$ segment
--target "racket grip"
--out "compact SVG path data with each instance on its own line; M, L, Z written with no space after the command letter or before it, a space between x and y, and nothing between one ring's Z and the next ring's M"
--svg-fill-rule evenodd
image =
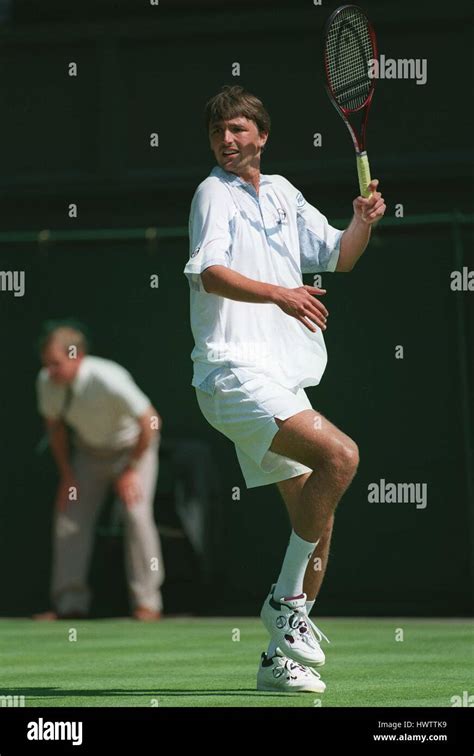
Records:
M357 153L356 159L357 161L357 168L359 183L360 193L364 198L368 198L372 196L372 192L368 192L368 186L371 180L370 168L366 151Z

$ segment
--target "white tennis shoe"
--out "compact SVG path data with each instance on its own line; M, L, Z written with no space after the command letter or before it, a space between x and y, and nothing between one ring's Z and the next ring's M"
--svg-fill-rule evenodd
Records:
M325 662L325 655L319 644L323 638L329 642L327 638L307 616L306 607L306 593L291 597L282 597L277 600L273 596L275 585L274 583L263 605L260 616L273 641L285 656L303 665L316 666L322 666Z
M262 653L257 676L257 690L264 691L273 691L286 693L301 692L323 693L326 688L325 683L320 679L320 675L315 670L295 662L287 657L286 658L278 647L274 656L270 660L265 652Z

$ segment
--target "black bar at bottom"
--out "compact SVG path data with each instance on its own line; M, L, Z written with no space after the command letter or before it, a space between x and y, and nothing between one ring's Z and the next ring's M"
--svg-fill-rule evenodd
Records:
M91 754L100 752L137 754L155 747L162 752L171 748L181 750L185 744L204 747L225 754L229 748L239 747L271 753L290 747L321 751L323 745L333 753L339 748L344 748L343 753L353 753L356 747L359 753L392 751L409 752L455 754L461 756L474 754L472 715L469 706L456 708L326 708L313 705L311 699L307 707L189 708L154 707L146 708L69 708L0 708L0 756L16 756L26 754Z

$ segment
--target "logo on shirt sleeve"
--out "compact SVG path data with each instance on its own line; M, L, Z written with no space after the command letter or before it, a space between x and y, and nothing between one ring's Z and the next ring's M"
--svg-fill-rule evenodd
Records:
M306 201L301 192L298 192L297 196L296 197L296 203L298 208L299 208L303 207L306 203Z
M190 257L193 258L198 254L201 248L201 245L198 245L195 250L192 252Z

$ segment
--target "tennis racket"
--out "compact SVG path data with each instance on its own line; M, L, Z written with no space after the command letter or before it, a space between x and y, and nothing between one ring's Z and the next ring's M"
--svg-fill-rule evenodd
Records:
M371 180L369 163L366 150L366 131L369 112L373 97L376 79L369 76L370 62L377 58L377 46L375 32L364 12L357 5L345 5L336 9L327 22L324 35L324 59L327 83L326 88L330 100L344 121L351 135L356 152L357 170L361 195L366 198L372 196L367 187Z

